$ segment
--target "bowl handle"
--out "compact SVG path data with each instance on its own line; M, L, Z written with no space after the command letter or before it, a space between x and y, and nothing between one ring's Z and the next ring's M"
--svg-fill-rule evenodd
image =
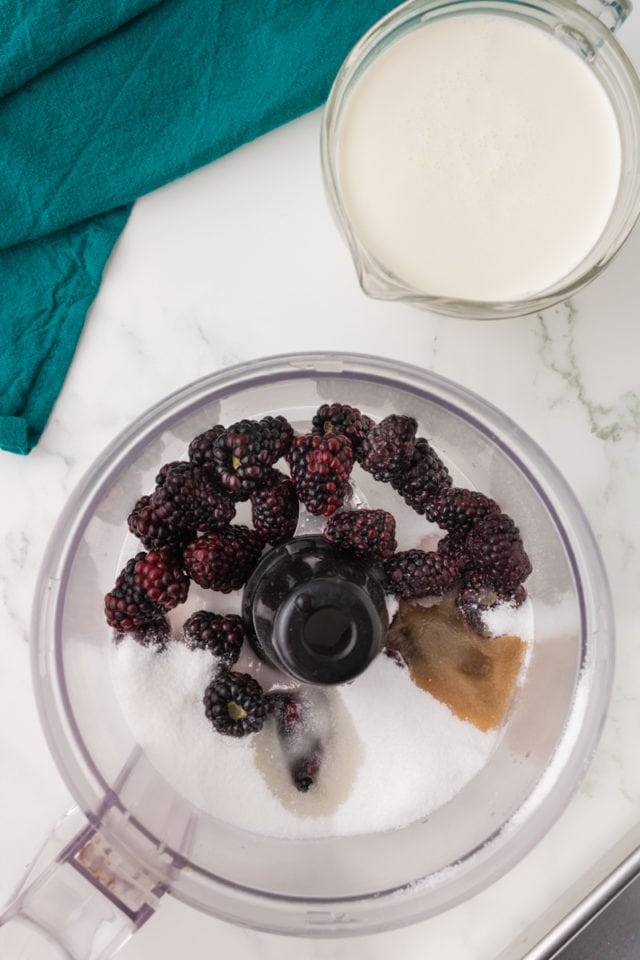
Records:
M10 904L0 916L0 956L18 960L109 960L153 914L166 887L114 849L102 834L75 808L53 832L20 885ZM51 846L65 844L52 861Z
M583 7L599 20L610 30L614 32L622 25L632 11L632 5L631 0L577 0L579 6Z

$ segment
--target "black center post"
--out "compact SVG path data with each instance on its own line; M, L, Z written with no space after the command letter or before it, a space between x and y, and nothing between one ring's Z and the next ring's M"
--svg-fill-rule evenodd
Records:
M243 614L253 648L263 660L299 680L319 684L339 684L353 679L369 665L382 648L388 627L388 617L382 580L375 566L348 556L338 551L319 536L302 536L294 539L274 549L264 557L244 589Z

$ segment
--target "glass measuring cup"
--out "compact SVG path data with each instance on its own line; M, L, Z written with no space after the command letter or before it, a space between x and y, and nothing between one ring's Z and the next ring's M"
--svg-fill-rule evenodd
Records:
M598 0L580 5L569 0L443 0L410 0L381 20L355 46L339 72L326 105L323 121L321 151L324 183L332 213L350 249L360 284L366 294L378 299L402 301L448 315L477 319L503 318L537 312L573 295L597 276L605 268L624 243L640 213L640 82L635 70L611 32L622 23L630 11L629 3L608 3ZM621 170L616 197L609 218L595 244L576 266L551 285L516 300L472 300L443 295L443 291L419 289L404 281L373 252L349 214L340 173L341 122L351 96L368 69L396 42L415 32L452 18L492 14L528 24L563 42L590 70L608 97L617 123L621 147ZM383 229L381 221L376 223L376 229ZM583 203L589 204L588 190Z
M14 960L60 957L87 960L109 957L152 915L168 892L196 908L234 922L278 933L320 937L358 935L409 923L444 910L481 889L519 860L556 819L575 789L594 748L607 707L613 662L613 626L606 578L596 544L573 494L541 450L499 411L463 388L412 366L364 356L306 354L268 359L222 371L176 393L142 416L99 457L68 502L44 557L34 605L32 653L36 697L51 751L80 809L62 826L56 859L32 873L1 920L0 953ZM398 830L309 841L280 839L249 832L205 814L156 770L126 723L111 680L112 637L103 620L102 597L118 569L125 517L132 503L153 484L159 464L184 457L190 439L214 423L280 412L293 422L308 422L319 405L337 398L358 405L376 419L400 411L412 414L452 468L456 482L479 487L518 518L535 570L527 584L534 604L536 636L526 677L486 767L449 802L425 819Z

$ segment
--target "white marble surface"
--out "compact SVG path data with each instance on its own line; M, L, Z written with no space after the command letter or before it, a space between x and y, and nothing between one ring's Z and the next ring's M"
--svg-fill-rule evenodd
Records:
M292 941L232 927L165 898L159 913L122 952L123 960L165 960L187 952L190 960L220 955L246 960L257 958L386 958L390 953L410 959L429 955L457 960L515 959L592 884L603 867L600 858L617 858L640 834L640 753L638 749L640 650L637 640L640 605L639 512L640 466L640 330L638 326L640 235L638 229L607 273L572 303L520 320L477 323L438 318L405 307L368 301L357 287L349 259L329 217L322 192L318 154L319 117L317 112L140 201L111 259L69 375L40 446L26 459L0 452L0 533L3 549L0 577L0 901L6 897L50 825L70 801L46 747L33 703L27 647L30 604L40 557L59 511L81 475L104 446L137 415L173 389L229 363L284 351L327 348L371 352L420 364L469 386L509 413L552 457L574 488L594 528L611 579L618 633L618 657L613 698L601 745L579 792L550 834L506 877L466 904L432 920L401 931L350 941ZM640 62L640 13L623 28L622 38L637 66Z

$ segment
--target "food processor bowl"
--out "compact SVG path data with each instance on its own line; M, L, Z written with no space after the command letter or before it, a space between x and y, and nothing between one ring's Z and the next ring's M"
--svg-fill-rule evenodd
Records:
M35 693L49 746L85 820L50 868L23 890L5 916L60 943L70 957L106 957L154 912L165 891L198 909L235 923L281 934L324 937L368 934L423 919L461 902L488 885L523 857L558 817L577 786L593 753L607 708L613 665L614 635L607 579L595 541L574 495L542 450L499 410L460 386L416 367L369 356L311 353L262 359L217 372L168 397L140 417L103 452L72 495L54 531L43 561L34 605L32 647ZM423 818L399 829L361 835L297 840L265 836L218 820L194 806L174 783L158 773L128 727L111 680L112 633L104 622L103 596L119 570L127 514L137 498L151 489L160 464L185 458L189 440L214 424L283 413L293 424L309 421L320 404L337 400L355 405L378 421L391 413L411 414L452 472L456 484L480 489L516 518L534 568L527 584L533 607L535 637L525 674L488 762L450 801ZM69 925L68 917L87 882L95 893Z

